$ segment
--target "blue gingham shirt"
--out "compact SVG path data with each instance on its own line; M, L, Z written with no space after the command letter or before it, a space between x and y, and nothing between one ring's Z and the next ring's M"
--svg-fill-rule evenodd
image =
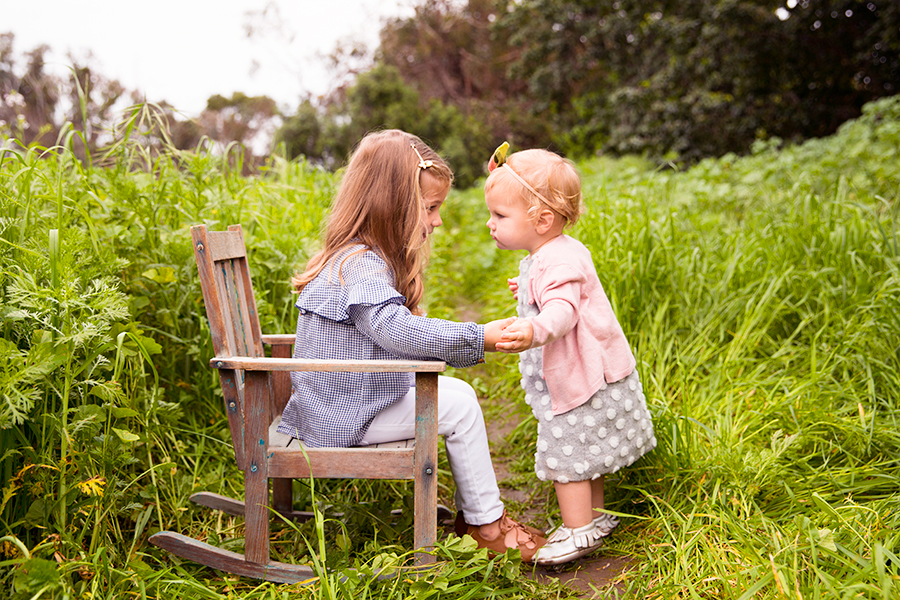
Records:
M386 263L374 252L367 250L353 255L364 247L358 244L343 251L302 290L296 303L299 312L293 357L330 360L343 359L381 359L442 360L455 367L467 367L484 361L484 326L473 323L460 323L413 315L404 305L405 299L394 287L393 275ZM412 373L345 373L291 372L292 395L284 411L279 431L298 439L312 447L348 447L359 443L374 416L406 394L414 381Z

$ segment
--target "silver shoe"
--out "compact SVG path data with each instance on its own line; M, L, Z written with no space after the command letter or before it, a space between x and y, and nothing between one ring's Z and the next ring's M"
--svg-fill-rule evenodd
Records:
M570 529L562 524L548 539L547 543L538 549L534 557L534 563L542 565L559 565L577 559L590 553L602 546L604 534L593 521L585 526Z
M619 519L615 516L604 513L599 516L594 518L593 523L601 530L603 538L604 537L608 536L619 523Z
M605 537L611 534L612 532L620 522L618 518L605 513L594 518L593 522L600 531L601 537ZM561 530L565 527L561 526L547 537L547 543L561 540L567 534Z

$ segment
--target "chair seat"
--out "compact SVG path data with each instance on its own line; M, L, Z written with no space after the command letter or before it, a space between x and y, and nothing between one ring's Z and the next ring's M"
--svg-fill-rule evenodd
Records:
M293 448L294 449L305 448L301 441L286 434L279 432L278 428L282 420L282 415L278 415L269 426L269 447ZM407 449L415 448L415 439L408 439L371 445L355 446L352 448L369 449L388 449L392 448Z
M269 442L267 449L270 477L283 478L305 478L309 476L327 478L390 479L415 479L415 445L413 439L373 445L344 448L327 448L307 447L295 438L277 431L281 419L280 415L268 426Z

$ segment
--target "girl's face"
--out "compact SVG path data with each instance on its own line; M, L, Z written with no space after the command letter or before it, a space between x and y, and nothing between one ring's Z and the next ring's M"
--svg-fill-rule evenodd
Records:
M513 250L527 250L532 253L541 245L541 241L536 230L535 225L528 216L526 207L518 198L508 199L502 196L493 189L484 196L491 217L486 224L490 230L491 235L500 249Z
M450 186L449 182L440 179L430 174L427 169L422 171L420 181L425 211L423 217L423 241L438 227L443 224L440 215L440 210L449 192Z

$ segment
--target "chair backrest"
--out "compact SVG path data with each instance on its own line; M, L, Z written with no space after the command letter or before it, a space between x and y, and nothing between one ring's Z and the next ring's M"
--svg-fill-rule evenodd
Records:
M257 310L247 260L246 250L240 225L229 226L227 231L209 233L205 225L191 227L193 246L211 335L216 357L265 357ZM238 467L244 469L244 379L242 371L219 369L220 378Z
M205 225L191 227L195 256L216 357L228 356L259 357L264 356L260 327L241 226L233 225L223 232L208 232Z

